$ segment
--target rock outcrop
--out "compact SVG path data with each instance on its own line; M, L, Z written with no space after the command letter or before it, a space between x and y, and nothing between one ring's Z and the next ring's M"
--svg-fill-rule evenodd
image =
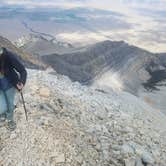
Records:
M0 134L0 164L6 166L10 165L41 166L80 166L136 166L164 166L166 162L166 118L161 112L157 112L145 103L128 93L124 92L116 92L112 90L106 92L102 89L90 88L81 85L77 82L72 82L68 77L57 74L52 75L49 71L42 71L28 70L29 76L28 82L24 91L24 95L28 112L29 121L26 122L22 105L19 98L15 114L15 118L17 123L17 129L12 132L7 131L5 127L1 127Z

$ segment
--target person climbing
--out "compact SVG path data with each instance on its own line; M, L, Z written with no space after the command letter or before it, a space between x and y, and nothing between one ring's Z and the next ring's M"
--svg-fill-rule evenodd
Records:
M13 53L6 48L2 47L0 47L0 121L7 122L7 125L6 125L9 130L13 130L16 128L16 124L14 120L14 108L15 108L14 104L14 100L16 92L16 90L21 91L22 91L23 88L26 82L27 74L27 72L24 66L19 60L16 54Z

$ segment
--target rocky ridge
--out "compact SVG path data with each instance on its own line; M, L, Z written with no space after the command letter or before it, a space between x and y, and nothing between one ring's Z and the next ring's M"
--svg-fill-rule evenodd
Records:
M28 36L24 36L20 38L16 41L13 43L17 46L16 47L20 48L26 52L33 55L34 56L39 57L43 55L47 55L55 53L60 53L69 52L69 51L74 49L74 47L69 43L64 42L60 41L59 41L54 37L51 38L43 35L39 33L39 34L30 33Z
M72 82L68 77L57 74L52 75L50 70L44 71L28 70L29 79L25 88L24 93L28 112L29 122L25 121L24 113L20 99L18 99L18 104L16 109L15 118L17 122L17 129L12 132L7 131L2 125L0 132L0 164L6 166L10 165L55 166L112 166L160 166L164 166L166 162L166 126L165 122L166 118L161 112L158 112L137 98L126 92L116 92L110 89L108 93L96 87L90 88L81 85L77 82Z
M31 54L23 51L22 49L18 48L10 41L8 39L1 36L0 37L0 47L4 47L8 49L14 53L18 55L18 57L26 67L31 68L35 69L34 68L40 69L45 68L46 68L46 65L42 63L42 61L38 58L35 57Z
M56 54L58 53L43 56L42 58L45 63L50 65L60 74L68 75L72 80L81 82L81 83L90 85L94 84L98 84L102 83L102 86L106 81L109 88L112 84L112 81L109 80L114 74L119 75L121 81L123 85L122 89L126 90L131 93L135 94L144 86L148 89L152 89L155 87L155 83L160 81L166 79L165 61L161 60L165 58L165 55L155 54L142 49L132 45L130 45L123 41L110 41L108 40L91 45L80 49L76 51L63 54ZM156 75L156 71L160 77L159 81Z
M42 56L43 62L53 67L59 74L63 74L69 77L74 81L78 81L83 84L91 86L98 85L96 86L101 86L102 89L106 87L106 89L109 87L126 91L135 95L141 98L153 107L160 110L164 113L166 113L166 106L164 98L166 89L164 83L166 79L166 54L155 54L132 45L130 45L123 41L104 41L85 47L83 47L73 52L69 52L64 54L54 54Z

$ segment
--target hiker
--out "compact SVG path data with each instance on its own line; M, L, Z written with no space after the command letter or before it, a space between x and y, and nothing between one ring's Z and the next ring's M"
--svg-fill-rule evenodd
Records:
M27 75L27 72L25 68L22 63L18 60L18 58L15 54L11 52L7 49L3 47L0 47L0 121L2 122L6 122L7 120L7 127L9 130L13 130L16 128L16 124L14 120L14 108L15 108L14 104L14 100L16 92L16 90L21 91L23 88L25 84Z

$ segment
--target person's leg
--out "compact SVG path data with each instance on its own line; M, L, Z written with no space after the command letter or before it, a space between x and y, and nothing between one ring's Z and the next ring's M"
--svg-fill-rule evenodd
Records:
M16 89L13 87L5 91L5 93L7 100L6 98L7 101L6 102L8 110L6 113L7 120L14 120L14 107L15 109L14 102L15 95L16 93Z
M16 125L14 121L14 108L15 108L14 104L14 100L16 92L16 90L13 86L13 88L11 88L7 90L3 93L5 93L6 102L8 110L7 110L6 114L6 118L8 121L8 129L13 130L15 129Z
M6 112L6 102L5 97L3 93L4 92L0 90L0 114L2 114Z
M5 97L2 90L0 90L0 123L5 121L6 117L6 113L7 109Z

